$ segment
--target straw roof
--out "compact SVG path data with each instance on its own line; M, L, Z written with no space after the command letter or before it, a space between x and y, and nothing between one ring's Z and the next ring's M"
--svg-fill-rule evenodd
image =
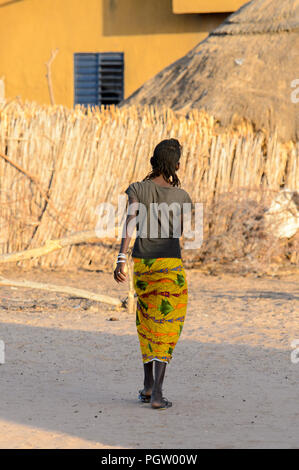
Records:
M136 91L120 105L140 105L149 104L164 105L186 114L192 108L204 109L214 116L222 126L237 124L243 117L253 122L256 128L271 132L277 129L278 137L282 140L299 140L299 104L294 103L291 98L295 90L291 85L294 80L299 79L298 55L299 45L299 0L254 0L247 3L228 18L203 41L196 46L187 54L161 71ZM299 91L295 96L299 97Z

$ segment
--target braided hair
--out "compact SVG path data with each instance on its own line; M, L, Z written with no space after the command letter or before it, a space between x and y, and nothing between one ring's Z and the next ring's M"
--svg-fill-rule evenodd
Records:
M143 181L157 177L162 175L166 182L167 182L173 186L180 186L181 184L179 179L176 173L176 166L180 159L181 155L182 148L178 140L174 139L169 139L161 141L155 148L153 156L151 157L150 162L152 166L152 171L145 177Z

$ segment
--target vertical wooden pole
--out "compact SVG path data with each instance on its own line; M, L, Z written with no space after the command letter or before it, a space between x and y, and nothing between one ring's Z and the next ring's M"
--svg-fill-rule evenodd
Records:
M51 105L54 105L55 103L52 80L51 69L52 62L53 62L58 52L58 49L54 50L52 50L50 59L46 63L47 70L46 77L47 79L49 92Z

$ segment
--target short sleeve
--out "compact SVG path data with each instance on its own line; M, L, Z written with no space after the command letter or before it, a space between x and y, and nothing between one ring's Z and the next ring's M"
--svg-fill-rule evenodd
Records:
M191 212L194 207L193 201L192 200L189 194L185 191L185 197L183 202L184 204L186 203L190 204L190 211L191 209Z
M189 194L186 192L186 194L185 198L184 203L188 203L193 204L192 201L192 200Z
M138 193L136 185L136 183L131 183L125 191L129 198L133 200L139 201Z

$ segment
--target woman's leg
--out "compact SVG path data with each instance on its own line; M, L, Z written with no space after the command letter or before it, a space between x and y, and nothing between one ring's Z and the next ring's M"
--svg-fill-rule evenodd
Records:
M151 396L154 383L153 372L153 361L144 364L144 388L141 392L145 395Z
M171 407L171 402L166 401L168 400L163 399L162 390L163 383L165 375L166 367L167 363L165 362L155 361L155 378L152 393L151 403L153 407L157 408L162 407L166 405Z

